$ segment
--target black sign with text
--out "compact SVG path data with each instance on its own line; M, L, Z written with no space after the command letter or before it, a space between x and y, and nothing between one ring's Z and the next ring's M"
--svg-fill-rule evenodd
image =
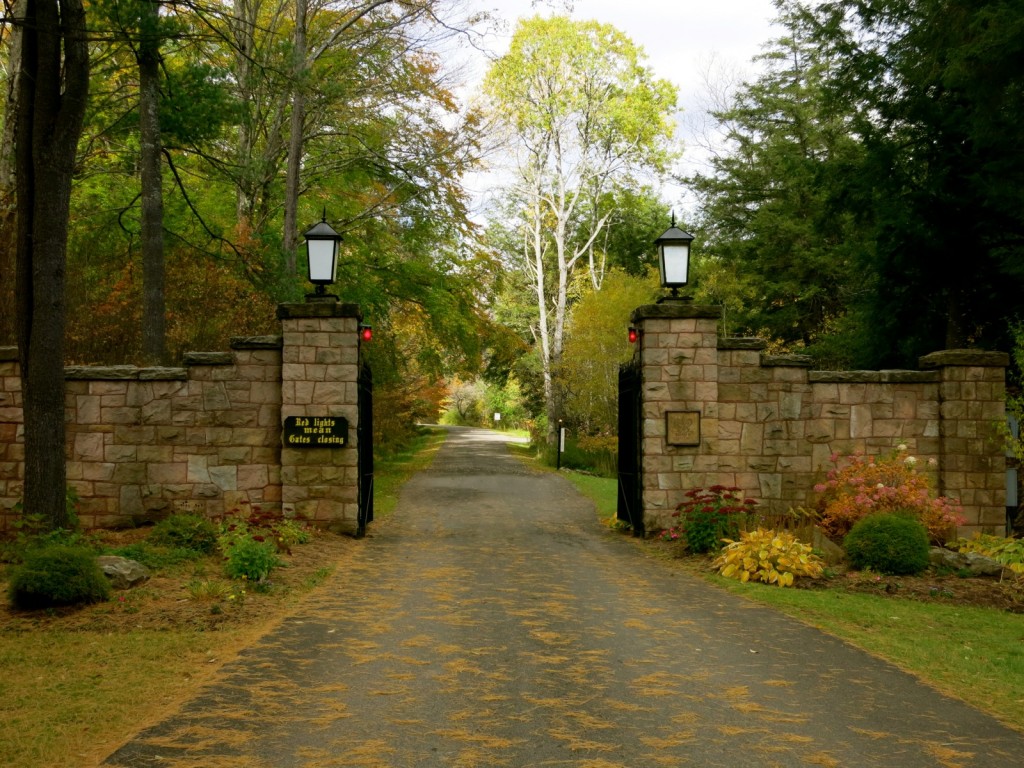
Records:
M347 446L348 430L348 420L343 417L315 416L303 416L301 417L288 417L284 420L283 429L283 442L286 447L299 448L339 448Z

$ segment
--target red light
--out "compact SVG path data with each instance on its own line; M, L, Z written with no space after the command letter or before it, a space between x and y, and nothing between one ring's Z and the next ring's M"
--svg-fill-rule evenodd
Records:
M630 343L636 343L638 339L638 331L635 327L630 327L628 331L628 338Z
M361 326L360 331L361 340L365 342L370 342L372 339L372 326Z

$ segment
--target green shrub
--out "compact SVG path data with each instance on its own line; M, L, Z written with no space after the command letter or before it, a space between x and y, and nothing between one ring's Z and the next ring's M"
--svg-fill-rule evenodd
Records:
M192 514L175 514L157 523L149 537L152 544L173 549L187 549L203 553L211 553L217 545L217 531L214 525L203 516Z
M716 485L709 488L694 488L685 493L686 500L679 505L673 515L679 518L679 524L666 532L663 537L673 540L681 538L687 550L696 554L716 552L722 548L724 540L735 538L748 518L755 513L757 505L756 500L744 498L739 488Z
M243 578L253 582L260 582L266 580L273 568L280 566L282 562L277 555L276 547L272 542L262 541L246 536L235 540L233 544L226 549L226 573L233 578Z
M278 549L289 551L292 546L306 544L312 541L313 535L311 529L304 523L298 520L281 518L270 529L273 536L278 543Z
M852 566L859 569L869 568L885 574L902 575L912 575L922 572L929 564L929 536L926 526L918 520L906 514L879 514L866 517L857 522L844 539L844 546Z
M745 582L752 580L777 585L783 587L792 585L796 577L820 578L824 573L824 561L813 553L811 546L800 541L790 532L759 528L753 531L743 532L739 541L730 541L713 564L722 576Z
M51 528L52 521L46 516L39 513L26 514L20 501L14 505L15 516L9 525L14 537L0 541L0 562L21 563L28 550L58 545L89 547L93 543L91 537L78 531L79 522L78 515L79 498L74 488L69 486L65 496L67 528Z
M83 547L52 546L27 552L23 564L14 571L10 585L10 599L17 608L34 609L55 606L85 604L109 600L111 587L99 566L94 552Z

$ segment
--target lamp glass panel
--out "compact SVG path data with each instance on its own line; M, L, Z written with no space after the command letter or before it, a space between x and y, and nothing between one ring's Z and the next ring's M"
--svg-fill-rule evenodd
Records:
M689 244L663 244L661 257L662 267L662 280L664 285L669 286L686 284L688 279Z
M335 282L335 251L336 245L333 240L326 240L312 239L307 241L309 262L309 278L311 282Z

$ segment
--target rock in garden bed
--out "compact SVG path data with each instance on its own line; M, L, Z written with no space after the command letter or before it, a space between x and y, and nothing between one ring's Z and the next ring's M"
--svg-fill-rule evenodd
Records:
M115 590L121 590L130 589L149 580L151 576L150 572L146 567L134 560L118 556L104 555L97 558L101 569Z

